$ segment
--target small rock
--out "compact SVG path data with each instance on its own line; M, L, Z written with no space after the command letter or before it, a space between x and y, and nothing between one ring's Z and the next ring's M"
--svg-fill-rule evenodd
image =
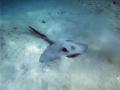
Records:
M12 28L16 30L17 28L18 27L14 27Z
M119 5L120 4L120 0L114 0L111 2L115 5Z
M44 20L40 21L45 24L47 22Z

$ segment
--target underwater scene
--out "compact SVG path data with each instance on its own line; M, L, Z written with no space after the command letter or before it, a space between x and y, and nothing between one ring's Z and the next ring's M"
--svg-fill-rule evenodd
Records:
M0 0L0 90L120 90L120 0Z

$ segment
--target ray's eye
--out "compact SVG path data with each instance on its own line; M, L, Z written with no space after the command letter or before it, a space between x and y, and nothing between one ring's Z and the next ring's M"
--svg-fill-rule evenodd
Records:
M66 48L62 48L61 51L65 52L69 52Z

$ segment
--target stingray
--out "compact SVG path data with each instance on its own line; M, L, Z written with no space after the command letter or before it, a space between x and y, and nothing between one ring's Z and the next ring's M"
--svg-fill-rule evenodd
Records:
M44 77L41 79L41 89L44 90L48 90L49 82L50 81L46 78L50 77L49 74L50 73L54 74L53 73L52 70L58 67L59 67L59 64L61 67L61 63L59 61L61 60L62 56L64 56L68 58L73 58L74 60L74 58L79 56L83 54L85 51L86 53L86 51L88 47L86 44L81 43L77 43L72 40L52 40L42 33L34 28L30 26L29 26L31 33L39 37L45 41L49 44L48 46L45 50L40 57L39 61L42 65L41 64L42 68L41 66L42 72L45 74L43 75ZM50 67L48 66L52 63L53 68L51 70L51 65ZM54 67L54 66L56 63L56 61L58 65ZM51 72L48 72L47 69L50 69ZM67 88L70 88L70 87L66 85ZM49 76L45 76L47 74ZM58 68L57 72L59 70ZM64 73L66 73L65 71ZM66 89L68 90L70 89ZM63 76L64 78L64 75ZM54 76L53 77L54 79Z
M41 63L47 64L60 59L63 55L64 56L68 58L73 58L77 57L81 55L85 52L87 51L88 47L86 44L81 43L77 43L72 40L52 40L38 30L37 30L31 26L28 27L31 29L29 29L32 33L32 34L36 35L48 43L49 45L46 49L42 54L39 61Z

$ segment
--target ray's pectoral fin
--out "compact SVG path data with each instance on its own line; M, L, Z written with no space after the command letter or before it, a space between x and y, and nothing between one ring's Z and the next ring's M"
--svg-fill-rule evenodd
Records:
M27 26L30 28L30 32L33 34L38 36L44 40L51 45L54 43L52 40L51 40L45 35L37 30L31 26Z

